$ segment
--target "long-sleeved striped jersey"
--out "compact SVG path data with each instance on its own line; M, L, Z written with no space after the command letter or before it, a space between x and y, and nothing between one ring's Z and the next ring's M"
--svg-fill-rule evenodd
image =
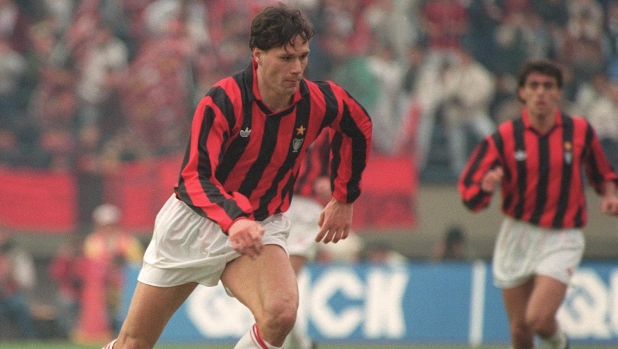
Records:
M332 82L314 82L303 79L293 98L293 103L284 110L274 113L262 102L257 86L256 65L255 60L246 70L220 81L202 98L195 111L189 143L184 157L178 183L175 189L176 196L199 214L218 223L225 233L234 221L242 217L262 220L273 214L286 211L289 205L300 166L307 149L325 127L333 129L331 171L333 195L340 202L352 203L360 194L360 179L369 157L372 130L370 116L344 89Z
M320 134L316 140L307 150L305 158L300 167L295 186L294 193L295 194L306 196L314 196L314 183L318 178L327 176L329 175L330 133L326 130Z
M526 109L521 118L503 123L496 132L478 144L460 177L458 187L464 203L470 210L477 211L489 206L491 194L481 190L480 184L483 177L488 170L497 166L503 166L504 176L501 184L502 210L506 215L544 227L557 228L582 227L587 223L587 212L583 187L585 177L600 195L603 191L604 182L613 181L618 183L618 178L607 160L600 143L592 127L584 118L567 116L555 110L556 123L548 133L541 134L531 126Z

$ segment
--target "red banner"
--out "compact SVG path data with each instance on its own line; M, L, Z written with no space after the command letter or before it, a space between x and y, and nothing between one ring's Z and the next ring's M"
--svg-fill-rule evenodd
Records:
M5 169L0 172L0 223L14 229L50 233L71 233L76 227L76 193L75 181L70 173L59 173L44 171ZM416 222L414 211L414 201L417 188L417 175L411 159L406 157L396 157L372 156L364 175L362 185L362 194L354 206L354 220L353 228L360 233L364 230L382 230L412 228ZM104 190L108 201L120 207L122 211L121 224L129 230L139 233L150 234L157 213L165 201L173 192L173 188L176 182L181 161L181 156L172 156L155 160L126 164L120 174L106 178Z
M14 229L38 231L49 233L67 233L72 232L76 224L76 195L75 182L71 174L27 169L0 169L0 223Z
M416 223L414 204L417 190L417 174L412 158L406 157L372 156L363 175L361 195L354 205L354 217L353 226L355 230L376 230L413 228Z

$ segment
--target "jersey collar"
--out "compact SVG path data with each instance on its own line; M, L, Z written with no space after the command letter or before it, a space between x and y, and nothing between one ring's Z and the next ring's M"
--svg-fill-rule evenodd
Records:
M522 117L525 128L533 131L537 133L539 133L539 132L531 123L528 111L525 107L522 112ZM562 115L559 109L557 107L554 111L555 122L551 129L545 133L549 133L563 125Z

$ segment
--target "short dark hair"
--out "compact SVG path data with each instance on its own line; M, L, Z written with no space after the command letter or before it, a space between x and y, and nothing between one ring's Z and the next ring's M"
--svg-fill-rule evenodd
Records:
M532 73L538 73L556 78L557 86L562 89L563 83L563 73L560 67L556 64L551 61L542 59L543 60L539 60L529 61L524 64L518 76L518 87L522 87L525 85L527 77Z
M252 21L249 45L251 49L256 48L266 51L276 47L288 45L294 46L294 41L298 35L306 42L310 40L314 34L314 27L308 19L300 10L293 8L281 3L276 6L266 7L257 14Z

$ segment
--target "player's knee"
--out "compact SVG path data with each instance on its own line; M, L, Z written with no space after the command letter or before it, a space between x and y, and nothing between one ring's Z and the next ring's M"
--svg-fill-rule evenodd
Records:
M528 339L533 337L533 333L530 327L529 328L525 322L516 322L510 324L510 332L513 339L517 342L526 342Z
M527 318L527 326L531 329L533 333L539 334L543 336L551 335L555 329L555 320L554 316L542 316L542 314L535 314Z
M278 304L267 309L266 314L267 316L266 323L269 328L274 331L282 334L286 334L290 332L294 325L296 320L297 308L297 303L293 302L279 302Z

